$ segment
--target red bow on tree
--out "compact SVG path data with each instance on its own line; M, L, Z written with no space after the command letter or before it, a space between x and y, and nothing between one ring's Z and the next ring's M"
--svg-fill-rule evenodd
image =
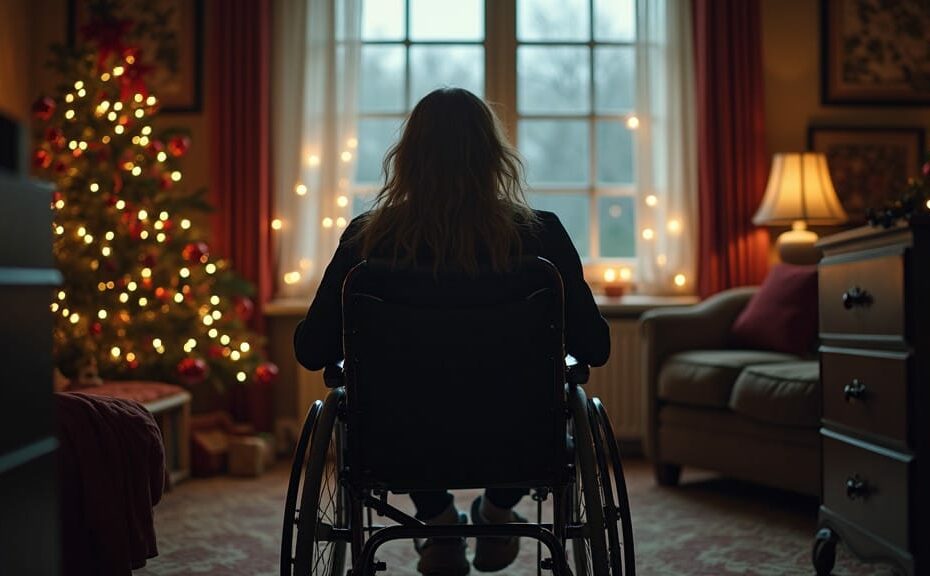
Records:
M124 38L133 25L132 20L115 18L109 19L98 18L92 20L81 28L81 32L84 39L96 45L98 54L97 63L98 71L103 69L108 58L113 54L122 54L125 47Z

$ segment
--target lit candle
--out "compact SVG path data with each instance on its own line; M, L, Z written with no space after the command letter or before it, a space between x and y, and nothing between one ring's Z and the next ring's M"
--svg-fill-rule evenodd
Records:
M607 268L604 272L603 276L604 282L604 292L608 297L617 298L623 296L625 289L625 284L622 280L622 274L618 274L617 270L613 268Z

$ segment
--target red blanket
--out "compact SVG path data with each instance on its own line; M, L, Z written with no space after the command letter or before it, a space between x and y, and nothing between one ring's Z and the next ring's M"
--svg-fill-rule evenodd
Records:
M157 555L152 507L161 499L165 476L165 457L161 434L153 417L141 404L123 399L94 396L76 392L55 393L59 443L59 478L61 501L62 575L130 576L131 570L144 566L147 559Z

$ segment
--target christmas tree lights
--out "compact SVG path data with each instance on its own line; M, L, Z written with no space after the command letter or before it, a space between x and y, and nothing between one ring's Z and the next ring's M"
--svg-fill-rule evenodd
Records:
M178 130L156 131L151 124L160 104L156 95L150 93L145 79L152 69L132 42L133 22L115 17L115 1L94 2L93 19L84 29L88 43L76 51L56 48L54 63L71 80L52 95L39 98L32 107L37 126L33 165L38 174L53 181L56 187L52 198L54 254L66 282L49 307L57 319L54 334L56 361L64 374L71 377L83 366L95 362L104 377L114 379L152 379L191 385L208 380L219 386L252 380L268 384L278 369L264 360L260 338L247 328L254 307L249 297L251 287L233 273L229 261L214 256L193 221L209 210L204 191L184 190L180 161L190 146L189 136Z

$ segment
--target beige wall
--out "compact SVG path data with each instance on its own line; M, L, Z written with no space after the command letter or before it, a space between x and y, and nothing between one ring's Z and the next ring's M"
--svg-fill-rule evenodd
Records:
M32 63L32 47L30 36L32 25L32 2L28 0L1 0L0 5L0 112L24 122L29 115L34 88L34 77Z
M822 106L820 102L820 31L820 0L762 0L764 67L765 78L766 138L769 153L801 151L807 148L807 127L812 123L863 126L915 125L930 130L930 107L872 107Z
M5 47L7 40L3 14L7 4L31 6L35 16L31 24L31 54L22 61L32 63L28 67L34 79L27 100L27 107L39 95L51 93L57 84L63 80L55 71L46 68L45 63L50 53L49 46L55 42L64 43L67 37L67 0L0 0L0 46ZM209 186L209 138L207 116L210 101L207 70L208 60L205 52L202 71L204 91L201 112L184 114L159 114L153 125L155 129L179 127L190 131L192 143L187 156L182 160L183 183L191 190ZM208 34L209 13L211 2L205 2L204 34ZM3 71L0 63L0 87L3 87ZM0 88L0 108L5 101ZM205 36L203 44L205 49L210 44ZM24 26L19 32L26 34ZM0 52L0 62L4 61Z

